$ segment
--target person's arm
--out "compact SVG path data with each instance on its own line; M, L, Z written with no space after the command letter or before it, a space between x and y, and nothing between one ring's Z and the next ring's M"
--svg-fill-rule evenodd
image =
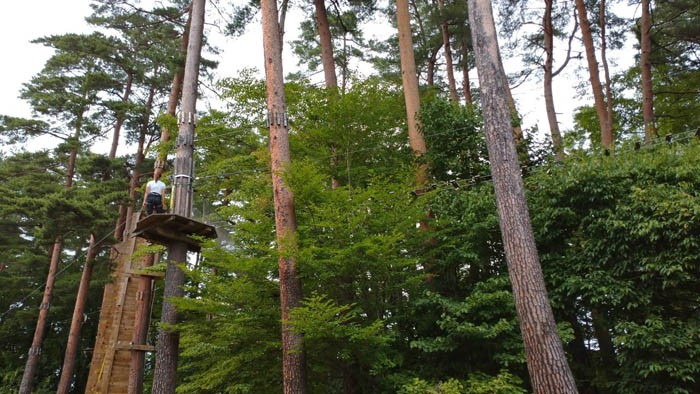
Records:
M150 186L147 184L146 190L145 190L143 198L143 202L142 207L146 207L147 203L147 197L150 192Z

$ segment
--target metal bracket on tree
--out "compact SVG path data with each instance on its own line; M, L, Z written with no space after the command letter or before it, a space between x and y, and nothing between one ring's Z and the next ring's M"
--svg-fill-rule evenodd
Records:
M281 112L275 112L271 111L267 113L268 122L268 126L281 126L285 128L289 128L289 122L288 115L287 111Z

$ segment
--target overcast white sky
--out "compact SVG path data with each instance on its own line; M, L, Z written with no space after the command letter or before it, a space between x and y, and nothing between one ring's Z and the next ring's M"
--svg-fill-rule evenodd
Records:
M29 43L33 39L52 34L89 32L90 28L83 19L90 14L89 0L25 0L9 1L5 0L0 15L0 52L2 56L0 63L0 114L22 117L31 117L30 107L18 98L23 83L27 82L42 69L45 62L52 54L51 50L40 45ZM255 67L262 69L263 62L260 24L253 24L243 38L236 39L216 40L215 44L223 50L218 71L219 76L230 76L243 67ZM538 125L541 131L548 130L541 85L533 82L514 89L513 93L524 119L525 129ZM573 66L569 66L570 74L559 76L554 82L559 120L563 129L572 127L572 110L587 101L574 97L573 85L576 79ZM288 55L292 52L286 49L285 73L291 71L296 62ZM294 24L288 22L286 39L291 40L294 35ZM610 56L610 61L629 62L633 56L628 54L625 58ZM210 37L216 33L216 27L207 26ZM519 61L506 63L506 69L511 64L515 67L520 66ZM209 103L205 102L197 106L201 109L206 108ZM476 73L472 72L472 81L477 81Z

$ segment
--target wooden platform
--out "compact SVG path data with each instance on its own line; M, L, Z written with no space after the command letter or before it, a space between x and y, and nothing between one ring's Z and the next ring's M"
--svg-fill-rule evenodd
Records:
M153 214L145 217L137 223L132 235L141 237L152 242L167 245L173 241L178 241L186 243L190 251L199 251L201 248L199 241L194 237L212 238L216 238L216 231L214 227L180 215L164 213L166 214Z

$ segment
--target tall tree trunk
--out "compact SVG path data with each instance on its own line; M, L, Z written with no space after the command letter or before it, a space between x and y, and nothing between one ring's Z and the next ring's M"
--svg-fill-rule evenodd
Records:
M282 49L279 30L277 5L276 0L261 0L264 55L268 114L269 138L277 246L279 253L279 273L281 300L283 388L284 394L303 394L307 392L306 373L306 363L302 335L293 331L289 323L291 309L301 305L302 291L297 272L295 250L297 232L293 193L286 184L282 176L291 161L288 136L288 126L282 64Z
M563 145L561 133L559 127L554 103L553 92L553 56L554 34L552 19L553 0L545 0L545 9L543 19L544 43L545 54L544 75L544 95L547 115L556 161L562 161L564 157Z
M120 134L122 126L124 121L125 115L122 113L117 113L113 134L111 148L108 156L111 160L115 158L119 142ZM134 73L131 69L127 74L127 81L122 99L122 103L127 103L129 99L132 90L132 86L134 77Z
M613 107L614 101L610 76L609 65L607 59L606 13L606 0L601 0L599 4L599 22L601 41L601 62L603 67L605 83L606 107L611 129L614 129L614 114Z
M642 10L641 21L640 38L641 52L640 61L643 101L642 105L645 136L645 143L650 143L653 138L658 136L655 121L653 102L653 95L651 61L651 24L650 0L642 0L641 4Z
M63 366L61 372L57 393L62 394L68 393L70 390L80 338L80 334L83 321L83 315L89 292L89 288L93 267L93 262L97 252L97 246L94 234L90 234L89 246L86 255L86 260L83 269L75 304L65 353Z
M437 55L439 51L442 46L441 45L437 45L430 49L430 54L428 58L426 70L426 84L430 87L434 86L435 82L435 72L437 60Z
M333 51L333 47L329 25L326 8L324 0L314 0L316 15L317 28L319 33L321 52L321 57L324 73L325 83L327 88L333 88L337 87L337 81Z
M171 85L171 89L166 110L167 114L176 117L177 106L182 88L184 76L184 64L178 64ZM188 17L180 43L179 54L184 60L186 58L189 42L190 29L192 21L192 6L189 7ZM167 156L167 152L160 152L155 163L154 174L161 175L165 168L165 161ZM161 131L160 142L163 143L170 141L170 130L165 126Z
M324 74L325 83L327 90L335 90L338 86L335 65L333 46L326 8L324 0L314 0L316 16L317 27L319 34L321 53L321 57ZM336 168L338 164L338 157L335 155L337 150L335 146L330 146L331 156L331 167ZM331 186L333 190L341 185L336 177L331 178ZM343 69L343 87L345 83L345 74L346 66Z
M50 305L59 261L62 249L62 239L59 235L54 241L46 284L43 295L31 348L29 350L26 364L19 390L19 394L30 394L32 391L34 378L37 366L47 322L48 313Z
M523 339L528 368L535 393L576 393L577 389L560 340L545 286L525 198L523 182L518 164L517 153L512 131L509 107L503 94L508 88L506 76L501 62L490 0L468 0L470 26L474 43L476 61L482 93L482 104L484 115L484 125L501 231L516 308Z
M451 102L458 102L458 98L454 73L453 61L450 40L449 27L446 15L444 15L444 7L445 3L444 0L438 0L438 7L442 18L442 22L440 26L442 35L446 64L446 69L448 80L448 86Z
M396 0L396 13L399 42L401 69L406 108L409 144L415 156L420 157L424 155L427 151L426 144L420 128L418 117L418 113L420 109L420 101L416 71L412 36L408 3L408 0ZM416 187L421 191L427 182L427 166L424 164L419 164L416 174Z
M593 40L584 0L575 0L576 8L577 12L587 59L591 86L594 98L595 107L599 121L601 136L601 145L606 150L613 150L613 141L612 126L608 114L605 102L599 74L598 65L595 55Z
M32 392L34 379L36 372L37 365L43 339L46 328L48 313L50 306L57 269L62 249L63 238L59 235L55 239L50 261L49 270L40 309L32 345L29 351L21 383L20 382L19 394L28 394ZM81 132L82 122L82 112L77 118L73 138L73 147L70 152L66 169L66 175L64 185L64 189L69 189L73 186L73 181Z
M193 0L192 5L192 17L183 82L182 100L174 175L174 187L172 196L173 214L190 217L192 206L193 150L195 132L197 88L203 36L204 16L206 0ZM179 345L179 332L169 327L159 328L156 350L156 361L154 375L153 391L157 393L170 394L175 392L177 381L177 369ZM178 313L170 299L183 296L184 273L177 265L186 263L187 245L182 242L171 242L168 248L168 262L166 272L163 304L160 322L168 327L178 323Z
M465 98L465 103L470 105L473 104L473 100L470 88L469 66L468 55L468 45L465 37L461 43L462 59L462 67L463 81L462 86L463 90L463 94Z

